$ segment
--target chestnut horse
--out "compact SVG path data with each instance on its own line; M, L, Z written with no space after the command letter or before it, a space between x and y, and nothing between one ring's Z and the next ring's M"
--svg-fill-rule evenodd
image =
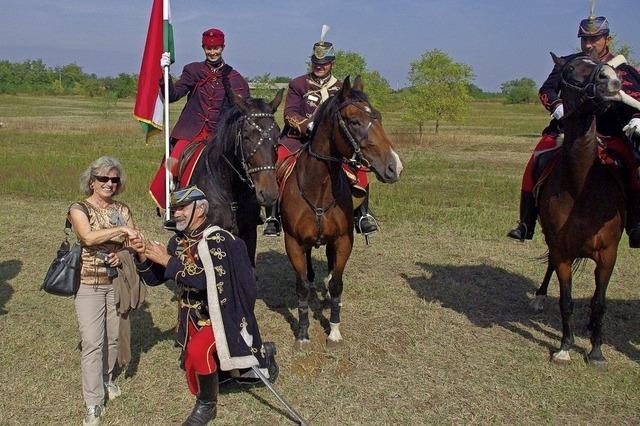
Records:
M612 67L604 63L598 63L587 57L580 57L567 61L552 54L555 63L562 68L561 91L566 115L563 121L565 135L560 159L541 189L539 197L539 217L549 252L547 273L538 295L546 294L546 286L554 270L560 283L560 309L562 320L562 337L560 349L552 355L552 362L565 363L570 361L569 351L574 342L572 327L573 302L571 294L572 288L572 267L575 261L582 258L589 258L595 261L595 291L591 301L591 314L589 324L592 348L588 356L589 363L598 366L606 363L601 350L602 338L602 324L606 306L606 291L616 261L618 245L622 234L625 218L625 194L621 170L601 164L598 155L598 139L595 128L596 115L610 106L612 101L619 99L620 81Z
M380 113L372 108L363 90L362 80L357 76L352 87L348 76L344 81L341 91L322 104L316 112L314 129L307 143L303 146L291 175L284 185L281 197L281 210L287 255L296 273L296 291L298 298L299 329L297 339L298 344L305 344L309 342L308 300L314 276L311 261L311 249L325 244L329 275L327 281L331 309L330 320L330 331L326 343L336 343L343 340L339 330L341 299L343 288L343 272L352 249L354 226L351 186L342 168L344 163L354 167L363 166L374 172L380 182L391 183L398 181L403 168L400 158L395 152L382 126Z
M207 216L209 223L219 226L236 234L245 242L252 265L255 266L256 241L260 205L269 206L277 202L278 192L275 171L276 152L275 147L280 130L275 120L274 115L282 99L284 89L280 89L271 102L252 98L244 99L228 89L227 94L229 105L221 117L214 141L207 144L194 170L191 181L204 191L210 206Z

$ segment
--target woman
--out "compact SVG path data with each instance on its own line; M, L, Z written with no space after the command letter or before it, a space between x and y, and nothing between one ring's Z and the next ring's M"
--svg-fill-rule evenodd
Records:
M124 191L126 179L119 161L111 157L103 156L93 162L82 175L80 181L81 190L88 196L84 201L72 204L69 210L69 217L75 232L82 246L81 284L75 298L75 305L82 342L81 362L84 400L87 407L83 425L98 425L104 409L105 394L110 401L121 394L121 390L112 380L112 373L116 360L118 348L119 318L116 311L115 293L112 283L121 261L116 252L124 247L126 239L140 235L135 229L129 208L123 203L116 201L113 197Z

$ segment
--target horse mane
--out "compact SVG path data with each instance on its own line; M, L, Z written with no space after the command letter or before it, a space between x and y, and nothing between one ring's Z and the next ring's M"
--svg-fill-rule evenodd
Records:
M338 95L334 95L320 105L316 112L316 117L314 121L317 123L321 122L326 115L332 115L336 113L341 103L339 100L340 96ZM370 103L367 94L362 91L352 88L349 93L350 99L355 102L363 102ZM312 140L315 136L318 126L314 124L314 126L308 140Z

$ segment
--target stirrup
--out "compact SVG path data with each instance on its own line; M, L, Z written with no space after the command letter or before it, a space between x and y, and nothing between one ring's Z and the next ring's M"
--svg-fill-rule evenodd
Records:
M355 224L356 232L361 234L364 236L366 245L370 245L370 241L369 237L376 232L378 232L381 228L375 217L368 213L366 213L359 217L357 223ZM374 229L368 232L363 232L362 227L362 221L366 219L370 221L374 228Z

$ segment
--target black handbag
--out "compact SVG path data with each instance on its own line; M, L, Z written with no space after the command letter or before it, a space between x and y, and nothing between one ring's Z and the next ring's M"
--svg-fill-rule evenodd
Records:
M67 217L65 224L65 238L57 252L57 255L50 266L44 279L41 289L50 294L62 296L74 296L78 290L80 284L81 262L81 257L82 247L78 241L71 247L68 238L71 228L71 223Z

